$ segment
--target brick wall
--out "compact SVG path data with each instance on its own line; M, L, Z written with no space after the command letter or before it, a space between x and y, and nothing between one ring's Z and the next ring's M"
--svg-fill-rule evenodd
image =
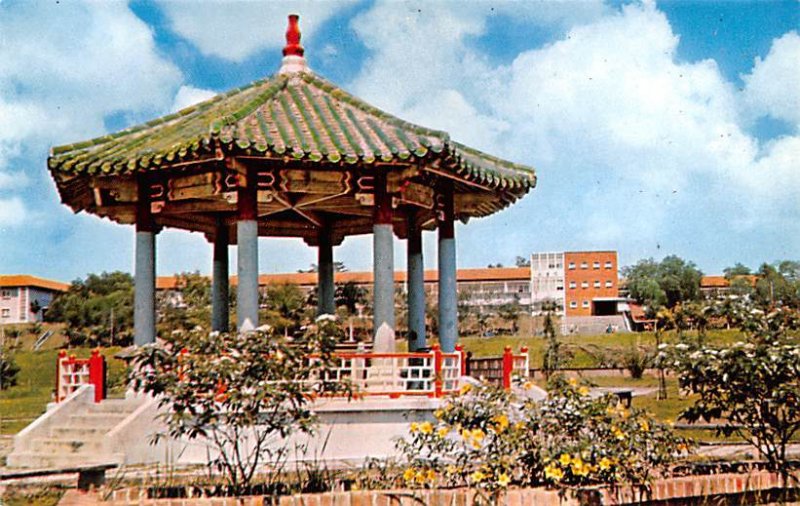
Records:
M670 505L696 504L699 497L720 496L778 489L783 487L780 477L775 473L760 471L747 474L733 473L702 476L691 476L655 481L648 497L641 490L623 486L614 490L601 487L587 487L568 497L560 497L558 491L541 488L529 489L511 489L494 496L468 489L432 490L389 490L334 492L319 494L299 494L281 497L275 504L282 506L468 506L475 504L493 504L505 506L535 505L540 506L595 506L640 504L644 501L669 501ZM259 506L272 504L270 500L260 497L228 498L146 499L138 489L123 489L112 492L108 503L117 506L131 506L143 504L151 506ZM794 483L800 483L800 471L794 473Z
M608 252L566 252L564 259L565 285L565 310L567 316L592 316L592 299L598 297L618 297L618 276L617 253L609 250ZM610 263L610 268L605 266ZM594 285L599 282L599 287ZM611 286L606 286L609 281Z

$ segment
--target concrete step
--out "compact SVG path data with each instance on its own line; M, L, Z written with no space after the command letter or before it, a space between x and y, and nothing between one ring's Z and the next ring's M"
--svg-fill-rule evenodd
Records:
M78 454L78 453L95 455L103 451L102 440L83 439L39 438L33 438L31 442L30 450L35 453L39 453L57 455Z
M92 427L70 426L64 426L62 427L55 427L50 429L50 438L66 439L89 440L102 438L110 430L105 427Z
M7 467L12 468L34 468L73 467L77 465L83 465L102 464L111 462L115 462L121 464L123 460L120 455L103 455L59 454L32 452L25 452L21 453L12 453L7 456Z
M110 430L125 419L129 415L125 413L95 413L91 412L83 414L69 416L65 426L73 427L92 428L103 428Z
M102 413L129 414L136 410L143 402L138 399L106 399L99 403L91 405L90 412L95 413Z

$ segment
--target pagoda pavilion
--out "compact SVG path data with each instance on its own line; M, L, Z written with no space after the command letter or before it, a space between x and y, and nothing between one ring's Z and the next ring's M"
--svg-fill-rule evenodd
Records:
M297 237L318 248L318 313L334 313L333 250L346 236L373 233L375 351L394 351L394 281L393 236L407 239L409 350L426 346L422 230L438 230L439 338L443 352L453 352L457 338L456 256L454 221L490 215L510 205L536 185L534 170L492 156L453 141L448 134L403 121L356 98L315 74L306 64L296 15L290 15L283 61L278 73L166 116L99 138L53 148L47 161L62 201L76 212L85 211L122 223L135 225L135 344L155 342L155 236L164 226L203 233L213 245L212 329L228 331L228 245L237 244L238 285L236 314L239 332L258 327L258 236Z

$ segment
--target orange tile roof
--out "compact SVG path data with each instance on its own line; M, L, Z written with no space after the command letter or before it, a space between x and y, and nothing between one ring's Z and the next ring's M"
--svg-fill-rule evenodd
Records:
M725 288L730 286L730 281L725 276L717 275L711 275L709 276L702 276L700 284L701 288ZM745 279L749 281L752 286L755 286L758 277L754 275L738 275L733 277L736 279Z
M37 277L29 275L0 275L0 287L32 287L45 289L53 291L65 292L69 288L69 284L47 279Z
M457 280L461 282L482 281L499 281L530 280L530 267L515 267L513 268L493 268L461 269L457 270ZM259 285L295 284L301 286L314 286L317 282L317 273L297 273L259 274ZM372 272L365 271L361 272L335 272L335 282L340 283L370 284L374 281ZM156 288L160 290L177 288L177 278L173 276L159 276L156 281ZM426 270L424 274L425 282L434 282L438 280L438 271L432 270ZM395 271L394 276L395 282L402 283L406 281L408 274L404 271ZM231 276L230 283L234 286L238 284L238 276Z

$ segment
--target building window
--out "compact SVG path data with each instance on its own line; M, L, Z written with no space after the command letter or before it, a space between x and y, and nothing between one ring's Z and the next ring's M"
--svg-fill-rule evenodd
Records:
M594 262L593 265L593 269L600 269L600 262Z
M573 270L576 268L576 264L574 262L570 262L568 265L568 269Z
M0 317L4 318L2 319L10 318L10 309L8 308L3 308L1 312L0 313Z
M588 269L588 262L582 262L581 265L581 269Z
M587 288L589 287L589 283L587 281L584 281L580 283L582 288Z
M605 262L605 266L604 264L605 269L611 269L613 267L612 262Z
M582 307L584 308L588 308L589 306L589 302L588 300L584 300L582 303Z
M600 288L601 286L601 282L599 280L595 280L593 284L594 287L596 288Z
M605 283L605 287L608 288L612 288L613 286L613 282L611 281L606 281Z
M1 291L0 292L0 297L1 295L3 299L7 299L11 298L12 295L11 290L3 290Z
M577 302L575 301L571 301L570 304L570 308L577 308Z
M570 281L569 286L569 288L573 289L577 287L577 285L575 281Z

